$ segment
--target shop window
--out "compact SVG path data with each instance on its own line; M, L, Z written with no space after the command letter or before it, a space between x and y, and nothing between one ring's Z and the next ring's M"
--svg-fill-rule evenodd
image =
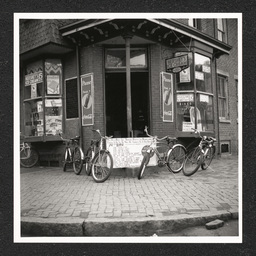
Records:
M126 66L126 52L124 48L118 48L114 49L107 49L106 52L106 68L125 68ZM131 68L146 68L147 66L147 62L146 55L147 57L146 50L147 49L143 49L135 48L130 50L130 62Z
M177 130L184 132L192 132L192 128L201 131L213 131L214 126L213 115L213 102L211 70L211 59L207 57L197 53L194 54L194 62L195 68L193 68L193 53L187 53L189 57L189 67L177 74L176 79L177 84L176 87L176 100ZM178 55L176 52L175 57L186 53L185 52L181 53L179 51Z
M57 135L59 131L62 131L62 101L61 97L62 93L61 91L62 79L62 65L60 60L54 59L47 59L49 60L42 61L42 60L28 64L25 70L24 99L24 135L28 137L31 136L36 137Z
M229 115L228 98L228 78L224 76L218 75L218 92L219 118L221 120L229 120Z
M66 95L66 117L67 119L74 118L78 118L78 93L77 82L77 78L73 78L65 81Z
M227 43L226 25L226 20L224 19L217 19L217 39L223 42Z

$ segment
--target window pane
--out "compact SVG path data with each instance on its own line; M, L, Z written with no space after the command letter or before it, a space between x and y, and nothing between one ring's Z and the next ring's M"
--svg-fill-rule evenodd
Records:
M213 97L208 95L202 94L197 94L197 111L196 115L197 123L197 129L200 131L213 131Z
M46 83L46 91L47 95L60 95L61 91L62 79L62 65L60 60L56 59L49 59L45 61L45 65Z
M195 53L195 70L196 88L199 92L200 91L211 93L212 93L211 73L211 62L210 58L204 56L199 54Z
M76 78L74 79L66 80L66 117L69 118L77 118L78 116L78 93L77 84L77 80Z
M42 136L44 132L43 129L44 129L43 124L44 115L43 108L42 100L32 100L34 101L29 101L24 103L25 105L24 121L25 125L25 136Z
M109 49L107 50L106 59L106 68L125 68L126 66L126 54L125 49ZM136 68L143 68L147 67L146 56L146 49L131 49L130 52L130 63L131 67Z
M46 135L56 135L60 132L62 132L62 100L60 99L46 99L45 102L45 120L46 124L45 127L46 131Z
M193 121L190 114L191 110L194 106L194 94L192 93L179 93L176 95L177 107L177 127L179 131L190 132L193 130L190 128L195 128Z
M218 30L224 31L223 30L223 20L221 19L217 19L217 26Z

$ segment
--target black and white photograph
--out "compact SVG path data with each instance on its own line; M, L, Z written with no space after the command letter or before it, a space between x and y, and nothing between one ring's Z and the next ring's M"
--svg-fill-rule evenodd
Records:
M14 242L22 243L41 242L100 243L242 243L243 228L242 189L242 13L25 13L14 13L14 219ZM20 156L17 151L20 143Z

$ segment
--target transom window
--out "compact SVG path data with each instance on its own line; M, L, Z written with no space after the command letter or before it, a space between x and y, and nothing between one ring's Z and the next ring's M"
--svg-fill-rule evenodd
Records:
M113 49L107 49L106 52L106 60L105 67L108 68L125 68L126 66L126 53L125 48L117 48ZM130 62L131 68L147 68L147 66L146 49L140 48L132 48L130 51Z

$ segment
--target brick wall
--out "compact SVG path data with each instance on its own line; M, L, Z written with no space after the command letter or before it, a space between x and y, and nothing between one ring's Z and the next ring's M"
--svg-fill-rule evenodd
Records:
M228 44L232 45L232 49L229 55L225 55L220 57L217 61L217 68L222 71L228 74L228 92L229 100L228 105L229 103L230 117L230 122L220 122L220 141L230 141L231 145L231 153L237 154L237 150L238 144L238 126L237 119L238 115L237 108L237 91L235 79L238 74L238 56L237 33L237 21L234 19L230 19L227 24L228 36Z

